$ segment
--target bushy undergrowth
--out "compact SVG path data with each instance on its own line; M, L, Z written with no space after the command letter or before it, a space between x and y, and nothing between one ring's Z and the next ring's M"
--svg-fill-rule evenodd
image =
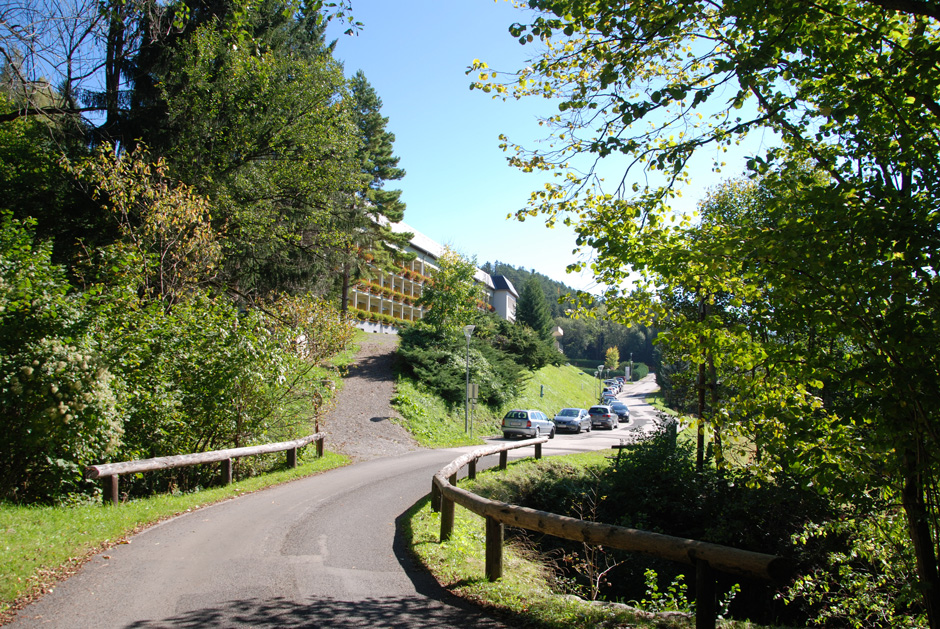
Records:
M663 434L635 445L617 464L599 456L588 463L572 464L561 458L523 464L513 474L483 474L473 487L480 494L503 501L570 516L788 557L798 568L792 585L743 580L727 609L731 617L764 623L834 627L879 627L918 626L922 612L916 592L912 556L903 546L903 519L885 502L867 501L863 504L837 505L804 488L797 478L780 478L757 486L744 472L720 472L708 465L703 473L695 472L695 451L681 440L676 446ZM661 593L686 588L694 599L694 573L687 575L685 566L547 537L536 540L540 549L558 569L560 584L583 596L625 601L649 600L651 570L655 575L655 589ZM719 592L728 593L738 581L725 575L719 579Z
M479 385L479 402L492 407L500 407L517 396L525 380L527 370L536 370L548 364L562 364L564 357L529 329L503 320L494 315L481 318L470 341L469 354L470 381ZM462 335L441 331L420 322L403 330L398 351L402 361L402 369L406 375L413 377L448 403L454 405L462 403L465 397L468 357L467 341Z
M141 274L150 267L147 258L120 246L99 250L89 257L78 280L70 279L63 268L51 262L51 244L34 244L31 222L22 223L5 214L0 220L0 414L5 420L0 436L0 498L20 502L53 502L98 490L83 478L83 468L89 464L180 454L284 440L309 432L322 397L322 366L349 343L353 328L332 308L313 298L280 296L246 310L228 298L195 286L170 295L149 292ZM211 473L193 467L121 480L123 488L133 494L171 485L185 490L211 481ZM246 473L264 462L240 466Z

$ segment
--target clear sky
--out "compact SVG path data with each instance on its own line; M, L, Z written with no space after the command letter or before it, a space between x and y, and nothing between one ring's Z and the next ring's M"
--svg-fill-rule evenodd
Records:
M564 268L573 261L574 233L562 226L549 230L539 218L520 223L505 216L525 206L529 193L542 185L537 175L523 173L507 165L507 154L498 148L500 132L515 140L530 140L544 136L534 117L538 107L545 114L552 105L545 101L501 102L480 91L470 91L466 69L477 57L499 71L521 68L535 49L518 44L507 32L512 22L525 22L526 14L502 0L353 0L354 17L365 24L356 36L347 36L332 26L327 36L338 40L335 56L343 62L348 77L361 69L382 100L382 114L389 119L388 129L396 135L394 150L407 174L404 179L386 186L403 191L402 199L406 203L405 222L429 237L483 263L496 260L537 271L573 287L591 291L597 290L588 271L581 275L567 275ZM706 175L686 197L687 204L694 204L696 192L718 181L705 167Z

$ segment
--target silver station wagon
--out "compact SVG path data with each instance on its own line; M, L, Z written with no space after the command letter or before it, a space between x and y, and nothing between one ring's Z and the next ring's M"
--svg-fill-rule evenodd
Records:
M502 428L503 436L507 438L514 436L529 437L537 437L546 435L550 438L554 438L555 432L555 425L545 414L537 410L519 410L515 409L508 412L502 420Z

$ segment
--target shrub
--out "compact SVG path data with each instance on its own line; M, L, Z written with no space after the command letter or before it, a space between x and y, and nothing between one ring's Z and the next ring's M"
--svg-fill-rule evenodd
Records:
M0 496L17 501L52 501L60 496L89 487L81 480L84 465L115 450L122 432L110 371L102 361L98 345L89 330L94 328L96 315L82 295L71 292L63 270L51 262L51 246L47 243L32 245L32 222L21 223L4 214L0 219L0 414L4 419L4 430L0 432Z

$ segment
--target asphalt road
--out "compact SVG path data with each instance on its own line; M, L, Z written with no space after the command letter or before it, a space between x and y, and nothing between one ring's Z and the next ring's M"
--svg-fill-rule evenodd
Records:
M429 491L432 474L468 449L425 450L360 463L221 503L168 520L93 558L79 573L58 585L53 591L20 612L10 627L58 627L71 629L121 627L402 627L497 627L506 626L453 598L409 558L401 533L400 517ZM557 436L542 449L545 455L602 449L652 428L652 412L640 398L654 383L634 383L621 397L631 406L632 421L618 430ZM527 447L513 456L532 456Z

